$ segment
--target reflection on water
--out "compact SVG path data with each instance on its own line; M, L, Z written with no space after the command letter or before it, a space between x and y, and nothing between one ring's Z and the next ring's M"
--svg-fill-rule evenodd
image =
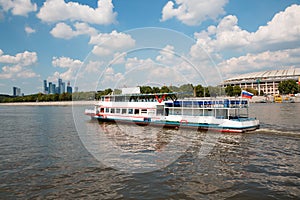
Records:
M1 199L30 198L47 198L51 199L64 198L115 199L221 199L229 198L234 199L297 199L300 195L300 135L299 114L300 104L271 104L257 104L251 106L250 113L261 121L262 129L251 133L241 134L226 134L208 133L180 130L153 128L92 122L87 117L83 118L85 126L77 129L99 129L93 135L105 134L106 141L94 141L103 151L113 149L123 153L113 162L124 161L132 161L125 166L134 166L144 159L149 159L143 164L155 166L159 163L164 162L174 161L162 168L144 173L129 173L117 170L106 162L114 152L106 152L102 157L107 160L100 162L83 146L74 124L71 107L31 107L27 106L13 107L0 107L0 195ZM170 158L164 157L160 160L155 160L158 155L170 152ZM85 109L77 107L78 111ZM149 162L150 157L154 162ZM208 152L206 156L200 156Z

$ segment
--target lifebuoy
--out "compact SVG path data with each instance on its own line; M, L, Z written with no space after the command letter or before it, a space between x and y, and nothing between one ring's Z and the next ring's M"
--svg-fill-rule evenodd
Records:
M187 126L188 122L187 120L183 120L183 118L180 122L180 124L181 124L185 123Z

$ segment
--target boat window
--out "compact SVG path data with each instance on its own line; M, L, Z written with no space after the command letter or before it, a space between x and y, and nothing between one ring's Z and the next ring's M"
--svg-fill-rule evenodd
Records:
M121 110L118 108L116 109L116 113L120 113Z
M100 108L100 112L103 113L104 112L104 108Z
M147 109L141 109L141 113L146 114L147 113Z
M135 109L134 112L134 114L139 114L139 109Z
M133 109L128 109L128 114L133 114Z
M165 116L168 116L169 114L169 108L165 108Z
M183 106L184 107L192 107L192 102L190 101L184 101L182 102Z
M216 109L216 118L221 119L227 119L228 118L227 114L227 110L225 109Z
M123 108L122 110L122 114L126 114L127 109Z
M111 108L111 113L115 113L115 109L113 108Z
M164 113L164 106L162 105L157 105L156 114L159 115L163 115Z
M180 101L174 101L174 107L181 107L182 102Z
M169 107L173 107L173 103L168 103L170 102L164 104L166 105L164 106Z
M107 113L111 112L109 110L109 108L105 108L105 112Z

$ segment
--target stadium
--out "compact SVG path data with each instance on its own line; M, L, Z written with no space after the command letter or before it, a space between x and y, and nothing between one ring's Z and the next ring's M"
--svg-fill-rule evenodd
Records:
M234 86L238 85L242 88L253 88L258 91L263 91L264 94L275 95L275 94L279 94L278 87L278 86L281 81L288 80L294 80L298 82L299 85L300 81L300 68L291 68L293 69L280 70L264 71L260 72L256 72L244 74L225 80L222 85L225 87L230 86L228 85Z

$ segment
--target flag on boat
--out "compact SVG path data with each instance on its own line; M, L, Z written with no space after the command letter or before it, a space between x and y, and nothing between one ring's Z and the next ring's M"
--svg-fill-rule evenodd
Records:
M253 94L247 91L243 90L242 91L241 95L243 99L244 98L248 98L251 99L253 96Z

